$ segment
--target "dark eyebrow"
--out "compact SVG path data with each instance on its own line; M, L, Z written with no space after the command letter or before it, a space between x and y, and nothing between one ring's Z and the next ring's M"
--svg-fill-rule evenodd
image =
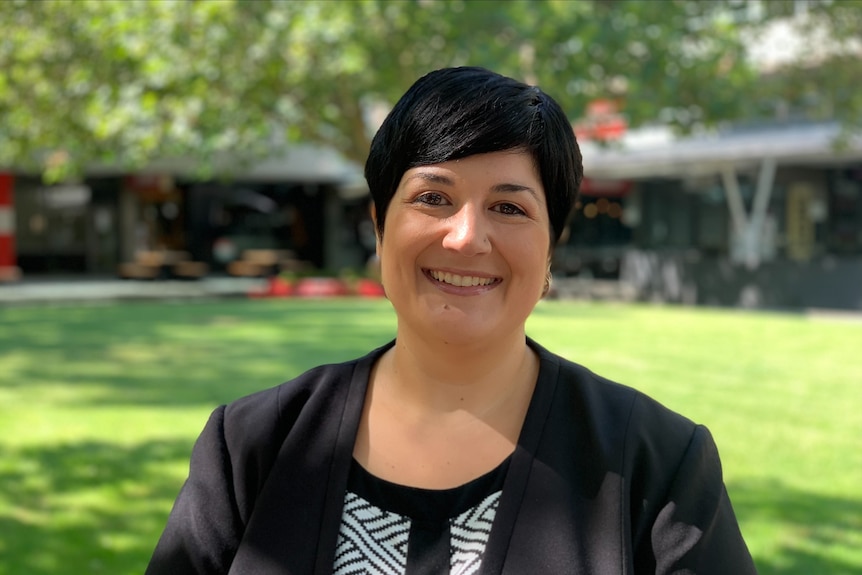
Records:
M538 195L536 191L532 188L528 186L524 185L509 183L504 183L493 186L492 190L496 192L507 193L512 193L524 191L528 192L532 195L538 200Z
M454 181L446 176L431 172L416 172L408 178L408 182L415 179L420 179L427 182L440 184L450 186L454 186Z

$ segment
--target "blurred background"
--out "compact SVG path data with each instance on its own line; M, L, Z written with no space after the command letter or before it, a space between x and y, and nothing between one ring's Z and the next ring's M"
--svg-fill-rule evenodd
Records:
M862 5L858 0L564 1L214 1L10 0L0 3L0 279L7 281L47 278L154 278L259 277L274 273L315 275L364 274L374 246L362 169L371 136L397 98L420 74L445 65L480 65L540 86L566 109L583 148L586 176L574 228L555 256L556 295L617 298L750 307L862 309L862 92L858 88L862 38Z
M862 572L862 319L862 0L269 1L265 0L0 0L0 575L141 574L188 470L191 447L213 407L293 377L314 365L354 358L394 337L395 319L375 277L374 240L362 170L370 139L397 98L423 73L444 66L477 64L540 86L563 105L581 145L586 175L573 226L555 253L553 297L538 303L527 332L549 349L630 386L709 427L721 449L726 485L761 575L857 575Z

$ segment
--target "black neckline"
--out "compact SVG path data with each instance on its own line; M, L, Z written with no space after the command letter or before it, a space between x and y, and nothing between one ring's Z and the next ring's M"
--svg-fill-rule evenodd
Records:
M381 509L417 520L438 521L455 517L474 507L491 494L502 490L511 459L510 455L492 470L460 486L446 489L428 489L397 484L378 477L366 470L354 458L351 464L350 475L348 481L348 491Z

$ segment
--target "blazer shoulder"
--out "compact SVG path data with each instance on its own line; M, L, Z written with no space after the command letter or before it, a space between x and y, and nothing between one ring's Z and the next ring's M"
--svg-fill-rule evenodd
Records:
M342 362L316 366L295 377L276 386L240 398L224 406L224 431L227 442L239 446L264 446L280 443L303 415L322 417L342 408L347 399L348 391L351 387L359 387L367 384L367 375L374 363L394 342L390 342L373 350L361 357Z
M244 443L251 443L276 441L289 431L300 414L310 406L324 404L338 395L333 393L334 389L350 386L354 371L363 358L340 363L328 364L314 367L299 375L278 385L236 399L225 406L224 421L225 435L229 442L232 436L241 437Z
M569 369L574 379L583 381L585 385L591 386L597 394L604 397L609 401L619 401L631 404L634 417L664 420L681 426L691 432L695 424L691 419L668 407L658 400L633 386L615 381L598 374L581 365L562 359Z
M595 439L603 438L623 449L631 456L641 448L662 445L661 453L674 459L684 452L697 427L695 422L634 387L614 381L598 374L584 366L543 350L542 358L557 364L557 404L567 405L573 417L586 420L585 424L591 428Z
M562 359L560 370L560 383L571 388L578 415L586 419L593 442L602 446L611 466L619 473L628 478L630 487L641 501L660 502L684 461L694 453L704 454L704 464L709 463L710 469L719 464L717 452L708 429L666 406L644 392L601 376L582 366ZM720 470L715 477L721 478Z
M317 366L282 384L240 398L216 410L220 425L218 430L230 473L235 494L242 516L247 517L254 505L276 462L285 452L286 447L291 454L301 447L308 447L339 424L342 414L347 406L351 388L363 384L359 368L369 368L370 356L340 363Z
M336 383L348 378L358 360L353 360L348 362L316 366L297 376L278 385L258 391L234 400L226 405L226 419L238 422L249 420L260 422L261 418L266 419L278 416L280 410L284 405L303 400L316 393L322 388Z

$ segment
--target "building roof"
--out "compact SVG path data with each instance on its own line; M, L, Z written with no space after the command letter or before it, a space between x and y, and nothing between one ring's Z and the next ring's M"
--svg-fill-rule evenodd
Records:
M675 139L667 129L651 129L632 132L624 137L618 145L603 147L590 141L581 144L586 177L594 179L638 179L658 177L680 177L713 174L730 165L739 170L755 168L766 158L774 159L778 165L809 166L836 166L862 163L862 133L847 135L844 147L836 145L843 131L838 123L788 124L737 129Z
M220 175L227 174L233 179L248 182L260 182L287 181L299 183L322 183L338 185L354 181L363 174L361 167L347 160L334 149L308 144L288 146L283 153L253 162L245 164L235 157L223 156L216 158L212 163L213 171ZM91 175L119 175L131 172L142 174L162 174L193 179L198 178L206 166L202 161L189 158L158 159L142 169L133 170L112 166L91 166L86 172Z

